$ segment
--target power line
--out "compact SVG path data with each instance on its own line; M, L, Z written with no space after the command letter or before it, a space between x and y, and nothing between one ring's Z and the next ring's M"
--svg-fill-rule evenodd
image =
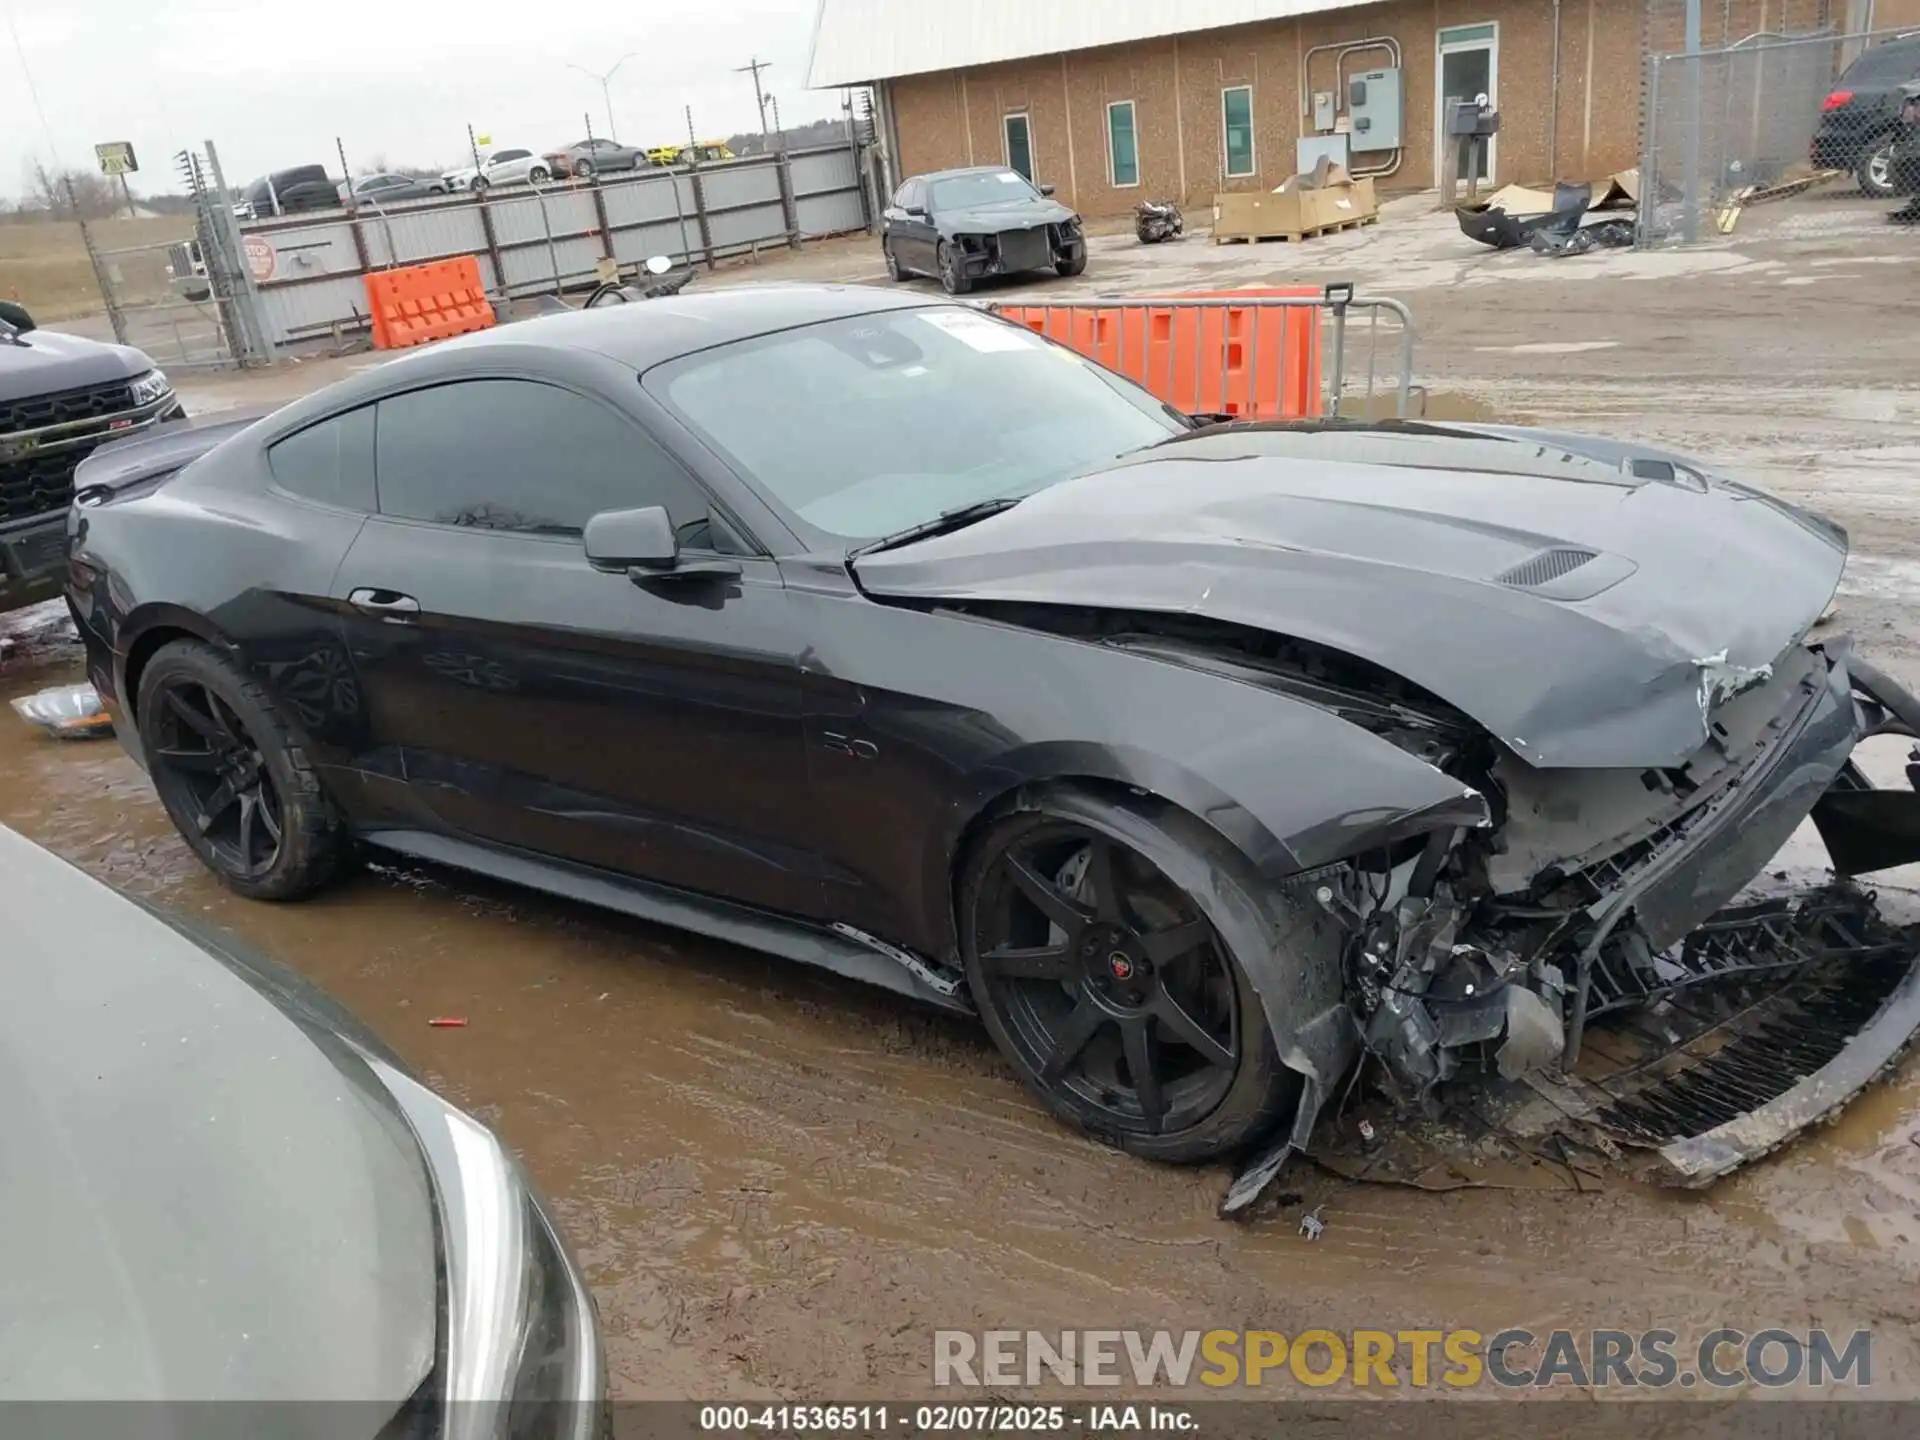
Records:
M42 102L27 54L19 33L13 3L8 3L6 13L8 27L29 95L35 109L57 171L63 168L51 126Z

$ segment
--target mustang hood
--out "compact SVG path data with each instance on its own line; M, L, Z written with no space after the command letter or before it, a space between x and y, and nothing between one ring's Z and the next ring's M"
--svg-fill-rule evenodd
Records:
M1056 201L1045 199L1040 201L1026 200L1005 204L976 206L968 209L940 214L940 227L945 234L989 234L1049 224L1062 224L1074 218L1074 212Z
M1401 426L1362 428L1229 427L1176 440L1039 492L1012 509L962 530L859 558L857 581L876 598L1056 604L1202 616L1329 646L1388 668L1470 715L1530 763L1545 767L1677 766L1702 744L1711 707L1768 675L1772 664L1810 629L1835 590L1847 554L1844 531L1752 488L1715 478L1665 453L1538 432Z

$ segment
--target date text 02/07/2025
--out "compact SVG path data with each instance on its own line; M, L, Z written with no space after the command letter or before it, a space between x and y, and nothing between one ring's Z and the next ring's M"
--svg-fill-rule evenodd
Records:
M882 1404L811 1404L737 1405L700 1406L699 1431L704 1434L885 1433L940 1435L1037 1434L1081 1433L1112 1434L1193 1432L1198 1420L1187 1406L1100 1404L1088 1406L983 1404L886 1405Z

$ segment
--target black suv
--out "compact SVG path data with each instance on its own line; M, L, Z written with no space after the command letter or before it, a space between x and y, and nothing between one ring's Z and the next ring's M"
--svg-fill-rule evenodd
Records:
M264 218L340 207L343 203L338 186L321 165L304 165L274 172L251 182L243 192L243 200L252 218Z
M1908 189L1919 179L1895 163L1895 143L1901 132L1900 109L1904 86L1920 78L1920 32L1899 35L1867 49L1848 66L1825 99L1809 156L1817 167L1853 171L1864 194L1884 198Z
M0 613L59 595L65 571L65 526L76 466L105 441L126 437L185 414L164 375L142 351L37 329L25 308L0 301Z

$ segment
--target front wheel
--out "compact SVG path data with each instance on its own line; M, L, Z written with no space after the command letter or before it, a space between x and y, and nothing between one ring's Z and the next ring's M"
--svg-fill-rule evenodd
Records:
M1183 1163L1217 1158L1257 1140L1288 1113L1298 1094L1298 1077L1281 1065L1258 995L1201 904L1144 851L1161 850L1174 867L1204 876L1215 863L1232 864L1194 827L1164 827L1123 806L1077 791L1061 791L990 826L962 874L958 896L965 966L972 996L993 1039L1051 1113L1102 1141L1147 1158Z
M887 272L891 280L898 282L904 282L908 277L907 272L902 268L890 241L883 239L883 249Z
M938 266L943 289L950 295L963 295L971 291L973 282L966 272L961 250L958 245L942 241L938 247Z
M572 172L575 177L581 180L591 180L595 174L595 168L592 162L583 160L575 163L572 167Z
M1897 190L1894 172L1894 139L1888 137L1875 143L1875 148L1860 161L1855 173L1860 190L1865 194L1874 198L1892 198Z
M529 181L536 184L548 181L551 177L550 171L544 167L533 167L529 173Z
M1055 267L1057 274L1063 277L1075 277L1084 273L1087 263L1087 254L1084 246L1070 258L1055 261Z
M157 793L175 827L205 865L228 887L249 898L272 900L302 899L336 878L350 862L352 841L323 791L305 750L276 712L269 695L220 652L199 642L177 641L161 647L141 673L137 703L137 731Z
M490 183L485 177L476 177L469 184L470 191L476 195L484 192L490 187Z

